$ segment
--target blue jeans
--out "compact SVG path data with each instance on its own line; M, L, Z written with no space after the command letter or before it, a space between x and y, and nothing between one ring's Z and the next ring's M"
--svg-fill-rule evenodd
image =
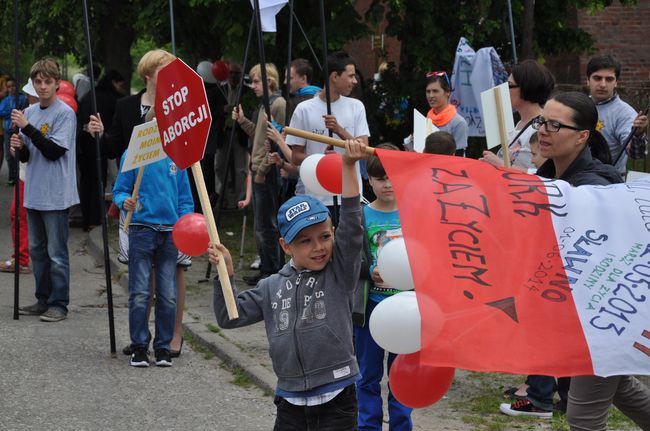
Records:
M153 344L153 349L165 349L169 350L175 324L176 304L176 263L178 252L172 241L172 231L159 231L149 227L137 225L131 225L129 232L129 328L132 348L142 347L147 349L151 338L147 316L147 308L150 297L150 278L152 270L152 265L155 265L156 287L155 316L155 336Z
M67 244L68 238L68 210L44 211L27 209L27 216L29 236L29 246L36 286L35 293L39 305L57 308L67 314L67 307L69 303L69 292L70 270L68 248Z
M279 207L279 186L275 169L273 169L266 175L264 183L257 183L253 182L253 199L254 211L255 233L258 252L260 259L260 272L264 274L273 274L279 271L282 267L284 263L284 255L279 244L279 234L277 222L277 215Z
M326 403L314 406L300 406L292 405L282 397L276 396L274 402L277 407L276 421L273 430L278 431L357 431L356 421L357 411L357 402L354 385L349 385L333 399Z
M561 400L566 402L568 397L570 378L564 377L557 379L557 385L554 377L537 375L528 375L526 382L529 386L527 390L527 399L536 407L544 410L553 411L553 393L557 390Z
M381 391L380 383L383 377L386 352L374 341L370 333L368 323L371 314L378 303L369 299L366 314L366 319L364 327L354 327L355 346L356 354L362 378L356 383L359 406L359 413L358 420L359 430L371 430L381 431L383 418ZM389 427L390 431L404 431L412 429L411 408L405 406L395 399L389 387L388 397ZM388 352L387 365L388 374L396 355Z

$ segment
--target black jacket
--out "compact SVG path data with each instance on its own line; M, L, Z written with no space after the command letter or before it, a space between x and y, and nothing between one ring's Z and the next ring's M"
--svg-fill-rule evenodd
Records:
M574 186L587 185L607 185L624 182L622 178L614 166L604 164L598 160L592 157L589 147L585 146L575 159L569 166L559 179L563 180ZM555 166L552 160L549 159L538 169L536 175L547 178L555 178Z
M103 150L107 158L120 160L121 156L128 147L132 131L134 127L145 122L140 109L141 97L145 90L143 90L135 95L125 97L118 100L115 106L115 112L113 116L113 121L108 133L104 133L102 137Z

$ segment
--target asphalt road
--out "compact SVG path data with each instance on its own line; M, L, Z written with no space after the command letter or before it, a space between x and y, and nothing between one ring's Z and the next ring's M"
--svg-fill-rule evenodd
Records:
M254 386L246 388L233 384L234 375L220 366L217 358L208 359L186 346L180 358L174 359L173 367L137 369L129 366L127 357L118 352L128 341L126 298L121 287L114 284L115 319L118 353L114 358L110 354L104 271L86 252L87 234L79 229L71 229L69 244L71 263L71 303L68 319L58 323L46 323L33 316L20 316L20 320L13 320L13 274L0 273L0 430L90 430L137 429L150 426L155 429L268 430L273 428L275 408L270 397ZM5 186L6 167L0 174L0 259L9 258L12 248L8 210L13 188ZM20 275L20 305L34 303L34 275Z

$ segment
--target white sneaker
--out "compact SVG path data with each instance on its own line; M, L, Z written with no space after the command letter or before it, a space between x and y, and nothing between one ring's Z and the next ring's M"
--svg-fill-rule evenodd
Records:
M251 263L250 268L253 269L259 269L261 261L259 256L256 256L255 260Z

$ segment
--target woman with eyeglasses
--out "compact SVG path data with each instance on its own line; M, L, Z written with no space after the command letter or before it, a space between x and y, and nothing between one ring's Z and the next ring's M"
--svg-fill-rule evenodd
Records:
M553 90L555 85L554 77L546 67L533 60L525 60L513 67L508 78L508 83L512 109L518 112L520 119L514 130L509 133L509 155L512 168L524 171L534 168L530 146L530 138L536 132L532 127L532 120L541 114L543 106ZM496 155L490 151L484 151L481 160L485 161L496 166L504 166L503 153L501 149Z
M427 116L438 129L449 133L454 137L456 148L455 156L464 156L467 147L468 127L466 120L458 113L456 107L448 102L452 89L447 73L443 71L441 72L429 72L426 76L426 99L431 109L428 111Z
M577 92L558 93L546 103L540 116L532 124L538 132L540 151L548 160L536 171L539 176L564 180L574 186L587 185L605 185L624 182L616 169L611 163L608 144L596 129L598 114L594 102L585 94ZM568 396L567 419L571 430L592 431L606 430L609 407L614 404L643 430L650 430L650 390L632 376L613 376L609 377L587 376L571 377ZM529 397L510 405L502 405L501 411L510 415L525 415L551 418L552 411L543 416L539 414L540 409L530 401L531 390L552 402L553 380L549 377L541 378L535 383L530 382Z

